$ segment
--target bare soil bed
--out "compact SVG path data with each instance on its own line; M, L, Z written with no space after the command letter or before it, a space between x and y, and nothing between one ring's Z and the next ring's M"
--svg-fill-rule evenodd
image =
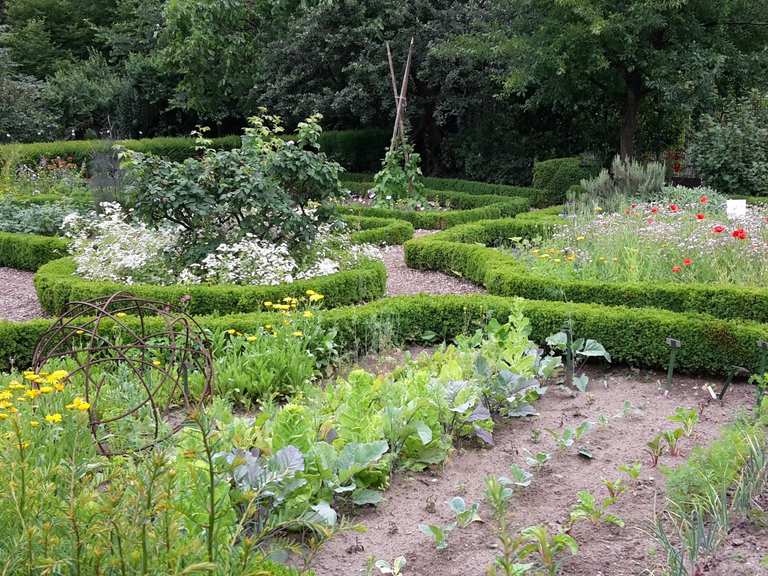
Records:
M646 530L664 499L664 477L659 467L651 468L644 446L656 433L676 427L666 419L677 407L698 408L701 418L691 438L683 438L680 456L663 455L659 466L674 466L684 461L694 446L707 444L717 436L719 429L754 402L754 388L743 384L732 387L723 403L708 400L707 383L719 389L721 382L696 378L677 377L668 395L659 389L662 373L621 369L589 370L591 381L588 393L575 395L553 386L536 406L541 416L500 422L494 432L495 446L487 449L472 444L458 448L444 467L422 473L397 472L381 506L358 511L351 519L367 528L365 533L348 532L335 537L322 548L311 564L318 576L348 576L363 573L369 557L390 560L403 554L407 560L406 576L481 576L492 561L497 547L488 507L483 501L485 476L509 476L509 465L515 463L525 468L526 450L551 452L553 457L541 473L535 473L532 485L513 499L512 530L543 523L554 531L565 525L579 490L589 490L601 499L608 495L601 479L619 478L618 465L642 461L642 472L611 510L626 522L625 528L579 523L570 531L581 547L577 556L566 559L560 574L571 576L617 576L662 575L662 554ZM711 575L747 575L768 574L768 570L760 567L760 560L768 554L768 524L754 519L736 525L731 535L703 574ZM437 551L432 541L417 528L420 523L447 525L453 519L446 502L453 496L461 496L470 503L479 502L483 521L449 533L447 550ZM575 427L586 419L597 423L601 416L608 417L608 425L596 426L575 447L559 452L545 428L561 431L564 426ZM587 447L595 457L591 461L577 455L577 446ZM626 411L625 400L633 407Z

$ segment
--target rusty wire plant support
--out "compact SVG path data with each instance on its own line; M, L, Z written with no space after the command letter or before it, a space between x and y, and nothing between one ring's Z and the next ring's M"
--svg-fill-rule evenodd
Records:
M189 415L213 396L213 365L210 343L199 324L191 317L163 302L138 298L122 291L106 298L68 303L58 319L40 338L35 349L32 367L37 373L51 361L65 364L69 369L64 383L75 387L89 404L88 413L90 429L99 451L108 456L146 449L170 437L182 428ZM125 386L129 386L132 400L127 406L114 402L119 399ZM125 435L131 435L131 440L126 443Z

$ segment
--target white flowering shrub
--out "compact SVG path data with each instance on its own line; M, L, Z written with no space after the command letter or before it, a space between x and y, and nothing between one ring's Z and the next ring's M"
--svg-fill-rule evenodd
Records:
M77 274L82 277L95 280L109 280L131 284L139 282L165 284L173 281L174 273L167 265L174 255L177 235L173 228L152 229L140 222L128 221L129 216L118 203L102 203L103 214L89 213L85 215L74 213L67 216L62 224L66 237L71 239L70 250L74 257L77 267Z
M69 215L64 222L66 234L72 241L70 249L77 265L77 275L94 280L110 280L123 283L186 284L221 284L272 285L331 274L354 265L362 259L381 258L379 250L371 245L353 245L347 232L335 225L328 224L321 226L315 240L294 255L286 243L270 242L249 233L229 243L221 243L196 262L185 264L180 256L181 250L178 229L169 225L155 229L130 219L131 213L123 210L118 204L102 204L103 214Z

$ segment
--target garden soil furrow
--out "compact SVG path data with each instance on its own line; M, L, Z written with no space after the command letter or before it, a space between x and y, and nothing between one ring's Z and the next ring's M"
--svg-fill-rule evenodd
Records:
M692 437L684 439L680 456L662 455L661 466L681 465L695 446L706 445L718 436L719 430L753 402L754 388L744 385L733 387L723 404L708 401L704 387L710 382L717 390L722 383L701 379L676 377L672 392L665 394L657 387L662 374L615 369L606 371L590 370L591 383L588 393L575 396L552 387L537 405L538 417L514 420L497 425L494 447L463 446L456 450L444 467L421 473L397 472L381 506L356 512L350 519L368 529L364 532L347 532L330 540L311 563L317 576L361 575L369 558L392 560L401 554L407 558L409 576L481 576L499 549L490 521L490 509L483 499L485 476L509 476L509 464L525 466L526 451L548 451L554 455L542 473L534 473L534 481L526 491L513 498L511 523L514 530L537 524L546 524L551 530L563 527L580 490L589 490L601 499L608 495L601 480L620 478L617 466L636 461L643 462L639 481L633 482L611 510L625 520L626 528L579 523L570 532L580 545L578 556L566 560L560 574L570 576L637 576L661 573L662 553L647 532L655 510L664 504L664 476L659 467L651 468L644 450L647 441L660 431L674 428L667 418L678 406L703 408L701 419ZM749 576L763 573L758 563L768 552L768 528L740 536L737 549L728 541L718 552L719 559L739 558L739 566L733 560L714 564L708 575ZM432 541L418 530L419 523L447 525L453 520L446 502L456 495L471 503L479 502L483 522L450 532L448 549L437 551ZM545 429L562 432L563 427L574 427L585 420L597 421L603 415L610 422L589 432L581 443L593 453L593 461L578 457L575 447L558 453ZM629 401L633 408L625 414L624 401Z

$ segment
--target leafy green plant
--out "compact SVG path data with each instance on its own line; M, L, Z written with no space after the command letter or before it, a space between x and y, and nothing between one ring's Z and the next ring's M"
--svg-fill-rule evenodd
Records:
M561 434L556 431L557 430L546 429L546 432L552 436L559 450L565 450L573 446L575 442L579 441L582 437L592 429L592 423L589 421L585 421L575 428L566 427Z
M665 447L663 443L664 437L663 433L659 433L646 443L646 450L651 458L651 467L656 467L661 456L665 452Z
M447 536L456 526L455 524L451 524L444 526L429 524L419 524L419 529L420 531L433 539L437 550L445 550L448 546Z
M610 362L611 356L600 343L595 340L583 338L573 339L571 325L569 324L561 331L546 338L546 344L552 349L565 354L565 385L574 386L581 392L586 392L590 379L584 374L576 375L577 365L582 361L590 358L601 357Z
M552 457L550 453L539 451L534 454L529 452L529 456L526 457L525 460L528 465L540 470L547 464Z
M619 496L625 492L627 488L622 479L620 478L614 480L603 479L602 482L606 488L609 494L611 500L615 501Z
M448 503L449 507L455 516L456 524L461 528L465 528L474 522L483 522L479 514L479 503L467 504L463 498L457 496L450 499Z
M390 574L394 576L400 576L404 574L407 563L405 556L399 556L392 561L391 563L385 560L378 560L375 562L375 566L378 570L380 574Z
M529 484L529 479L522 475L517 474L513 470L513 476L517 476L520 480L517 484L503 477L499 478L490 476L485 478L485 498L492 510L496 535L501 544L501 554L496 556L493 563L487 569L488 576L521 576L533 568L533 563L521 563L519 554L524 542L521 536L509 533L509 508L511 499L514 493L513 485L517 485L522 488Z
M671 456L678 456L680 452L679 441L685 433L684 428L677 428L673 430L664 431L662 436L667 445L668 451Z
M687 408L677 407L674 415L666 417L668 421L680 424L686 437L690 437L693 433L695 427L699 420L699 414L695 408L685 409Z
M564 559L563 554L568 552L572 555L578 554L578 545L575 539L569 535L564 533L551 534L544 525L527 527L520 532L523 544L519 551L519 557L523 559L532 558L547 576L555 576L559 573L561 565Z
M639 478L642 465L640 462L636 462L632 463L619 465L618 469L620 472L624 472L629 478L631 480L636 480Z
M389 206L402 199L424 200L422 192L424 187L421 178L422 174L420 166L421 160L420 155L414 151L413 146L408 143L401 143L394 148L387 151L380 171L374 175L374 189L377 203Z
M594 526L603 523L624 527L624 521L617 516L606 511L616 500L613 496L600 502L595 497L590 491L580 491L578 494L578 502L570 509L569 518L571 524L585 520L590 521Z

